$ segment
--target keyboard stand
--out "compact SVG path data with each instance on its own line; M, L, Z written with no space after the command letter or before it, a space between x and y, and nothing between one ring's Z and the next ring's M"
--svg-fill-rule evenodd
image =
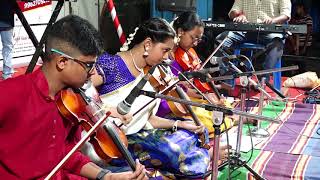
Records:
M43 48L44 43L47 37L47 34L48 30L56 20L64 3L64 0L58 0L58 2L53 12L45 30L41 38L40 42L38 41L31 28L25 17L22 12L16 0L11 0L12 5L17 15L26 31L33 44L36 49L34 54L31 60L25 73L31 73L33 70L40 56L41 56L42 59L44 59L44 55Z

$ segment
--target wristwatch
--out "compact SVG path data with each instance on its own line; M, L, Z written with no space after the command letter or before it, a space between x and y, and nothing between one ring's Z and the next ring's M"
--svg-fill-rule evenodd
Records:
M98 174L96 178L96 180L103 180L103 178L106 174L111 172L111 171L104 169L102 169Z

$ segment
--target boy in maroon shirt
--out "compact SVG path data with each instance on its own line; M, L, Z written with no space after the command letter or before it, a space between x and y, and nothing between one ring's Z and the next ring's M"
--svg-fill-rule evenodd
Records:
M42 179L48 175L52 170L72 148L80 138L79 133L74 134L70 134L71 126L71 122L62 117L57 108L56 101L60 91L66 87L79 88L92 76L97 55L101 52L101 45L98 32L95 29L89 22L77 16L70 15L63 18L55 23L49 31L47 40L45 44L45 58L42 67L31 74L21 76L0 82L0 175L1 179L11 180L18 179ZM79 151L72 156L55 177L55 179L67 179L68 174L74 174L79 176L71 176L80 179L83 177L93 179L146 179L144 166L137 162L136 172L108 173L100 168L90 161L91 160Z

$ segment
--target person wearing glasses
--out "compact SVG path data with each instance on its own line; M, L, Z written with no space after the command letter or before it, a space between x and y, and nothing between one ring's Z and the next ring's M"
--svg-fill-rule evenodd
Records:
M56 102L61 90L69 87L74 88L80 88L94 73L93 68L96 62L96 58L100 54L102 45L98 32L89 22L77 16L69 15L54 23L49 30L47 39L45 43L45 56L42 67L29 74L10 79L0 82L0 142L0 173L1 179L11 180L22 179L41 179L45 178L73 147L80 139L80 127L62 117L58 110ZM116 179L146 179L144 167L138 161L135 172L111 173L107 173L110 171L103 170L92 162L88 157L77 151L71 157L53 179Z
M120 125L127 135L129 145L128 148L134 158L138 158L144 166L158 169L164 176L180 178L182 176L189 176L201 177L207 170L212 153L212 149L208 150L199 146L197 133L205 131L203 126L197 126L191 121L173 120L159 117L155 115L158 109L160 100L156 99L149 104L147 103L153 99L140 94L135 100L130 109L130 114L135 114L130 124ZM166 20L159 18L151 18L141 24L129 38L129 50L112 55L105 53L97 59L97 73L92 77L92 81L99 91L101 99L110 106L116 106L126 98L131 91L146 73L145 68L154 66L167 59L174 45L175 32ZM150 83L148 81L143 88L145 90L154 91ZM154 74L156 78L159 70L155 69ZM114 123L118 124L116 119Z
M66 54L59 50L52 48L50 49L51 53L56 53L60 55L65 58L66 58L77 63L84 68L89 75L90 73L90 71L91 73L96 63L96 60L92 62L84 62L70 56Z
M187 71L191 71L199 69L202 64L196 52L193 48L196 47L201 40L204 32L204 24L196 13L188 11L181 14L173 21L172 25L176 32L177 37L175 46L171 55L170 59L171 59L173 68L171 68L172 72L177 75L181 72ZM214 132L212 120L212 112L204 110L203 108L196 107L192 107L193 111L208 130L209 132L209 136L213 138L213 132ZM189 84L184 82L185 83L180 83L181 87L185 90L186 94L190 97L192 101L195 101L203 103L208 103L194 88L194 87ZM167 117L174 116L165 101L162 101L159 110L157 114L162 117ZM213 103L223 105L227 104L223 101L219 101L214 93L203 93L206 97L210 99ZM227 128L231 127L233 123L232 119L226 117L225 121L226 121ZM221 147L221 154L225 154L226 147ZM221 130L225 130L224 126L222 126ZM192 65L187 67L186 64ZM194 65L194 67L190 66Z

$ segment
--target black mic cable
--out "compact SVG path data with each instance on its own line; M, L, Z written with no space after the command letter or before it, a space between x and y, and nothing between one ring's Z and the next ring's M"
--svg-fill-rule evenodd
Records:
M282 93L271 84L267 81L265 83L267 87L268 87L273 91L280 97L284 99L285 98L286 98Z

